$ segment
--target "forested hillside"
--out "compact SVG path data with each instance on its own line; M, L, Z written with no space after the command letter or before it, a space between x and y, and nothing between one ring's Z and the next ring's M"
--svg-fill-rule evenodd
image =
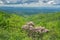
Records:
M26 32L24 30L23 33L21 27L25 24L27 23L25 22L33 21L35 24L35 26L43 26L50 30L50 32L49 33L44 35L43 39L46 40L60 40L60 12L52 13L44 13L46 14L42 13L31 15L21 15L23 16L16 14L11 13L13 14L8 14L10 13L0 11L0 40L31 40L33 39L28 37Z

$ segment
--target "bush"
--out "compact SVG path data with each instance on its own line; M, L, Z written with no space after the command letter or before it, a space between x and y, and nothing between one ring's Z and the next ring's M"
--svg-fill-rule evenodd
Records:
M46 35L44 35L43 39L46 40L60 40L60 13L59 12L55 13L53 13L41 14L29 15L31 16L28 15L24 16L26 15L21 16L20 14L20 16L15 14L11 14L4 12L0 12L0 40L32 40L32 39L28 37L26 32L24 30L23 32L21 28L23 24L24 25L26 22L30 21L33 21L37 27L37 25L40 26L45 26L46 28L50 30L50 32Z

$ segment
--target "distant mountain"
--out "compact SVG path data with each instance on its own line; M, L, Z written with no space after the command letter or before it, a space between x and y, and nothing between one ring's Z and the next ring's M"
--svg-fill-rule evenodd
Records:
M33 8L29 7L0 7L0 10L11 13L24 14L32 14L41 13L45 13L56 12L60 12L60 7L58 8L46 7L31 7Z

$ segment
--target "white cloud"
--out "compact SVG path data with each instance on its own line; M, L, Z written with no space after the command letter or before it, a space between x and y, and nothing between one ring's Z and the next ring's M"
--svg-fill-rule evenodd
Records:
M3 4L3 1L0 0L0 4Z
M22 0L22 2L25 2L29 0L27 0Z
M47 6L52 6L53 4L57 4L56 1L58 0L46 0L44 1L48 1L46 3L42 2L45 0L38 0L40 1L38 2L33 2L29 4L27 3L20 4L16 4L12 5L14 4L8 5L4 4L6 5L2 5L3 6L14 7L36 7ZM17 2L22 0L20 0L6 0L7 3L19 3ZM0 1L0 7L1 5L1 4L5 2L1 1ZM24 2L28 0L23 0L21 1Z
M6 2L9 3L11 2L7 0Z
M8 7L42 7L42 6L50 6L51 5L45 4L43 2L38 2L38 3L30 3L29 5L28 3L24 3L24 4L5 5L5 6L8 6ZM3 6L4 6L4 5Z
M49 1L49 2L46 3L48 4L57 4L53 1Z
M6 0L7 3L16 3L18 1L16 0Z

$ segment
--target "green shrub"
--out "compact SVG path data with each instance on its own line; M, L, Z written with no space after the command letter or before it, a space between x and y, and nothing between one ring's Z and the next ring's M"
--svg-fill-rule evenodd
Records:
M24 30L23 32L21 28L23 24L24 25L26 22L30 21L33 21L34 22L36 26L44 26L48 29L51 31L46 35L44 35L43 39L46 40L60 40L60 12L54 13L41 14L29 15L31 16L28 15L24 16L26 15L20 16L15 14L11 14L4 12L0 12L0 40L32 40L32 39L28 37L26 32Z

